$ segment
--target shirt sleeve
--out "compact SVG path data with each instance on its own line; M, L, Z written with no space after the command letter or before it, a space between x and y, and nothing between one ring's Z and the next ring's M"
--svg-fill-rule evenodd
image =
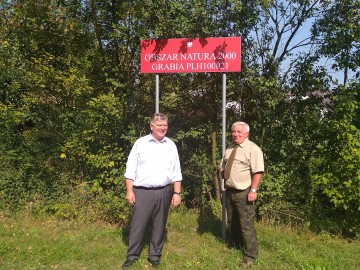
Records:
M260 147L257 146L253 148L251 159L250 161L251 171L252 174L257 173L264 172L264 159L262 149L261 151Z
M132 148L128 157L128 159L126 165L126 170L124 176L126 179L130 179L135 180L136 175L137 161L138 154L137 153L137 143L136 141Z
M174 166L174 168L172 176L172 182L181 181L182 181L182 175L180 162L178 152L175 144L174 143L175 150L174 148L176 158Z

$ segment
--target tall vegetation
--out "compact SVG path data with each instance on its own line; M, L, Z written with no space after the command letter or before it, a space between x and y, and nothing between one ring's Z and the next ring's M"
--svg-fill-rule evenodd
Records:
M245 120L251 125L251 139L261 146L265 153L266 169L259 200L259 217L268 222L299 222L317 231L325 230L353 237L359 235L360 195L359 81L359 49L360 43L359 4L356 0L316 1L206 1L202 0L180 1L165 0L151 1L60 1L0 0L0 151L0 208L14 210L27 208L33 211L51 213L61 217L101 218L113 222L126 223L129 211L125 202L123 174L127 155L135 139L149 132L149 117L154 111L154 76L140 73L139 60L140 39L164 38L242 36L242 73L232 73L227 76L227 112L228 128L234 120ZM221 157L221 74L164 74L160 76L160 109L170 116L170 135L178 145L184 177L184 201L187 206L204 208L220 198L217 167ZM342 74L341 85L334 74Z

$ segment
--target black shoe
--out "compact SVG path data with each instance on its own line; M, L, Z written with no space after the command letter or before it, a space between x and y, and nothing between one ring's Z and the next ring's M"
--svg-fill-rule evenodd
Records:
M123 269L127 269L138 259L136 258L132 260L127 258L125 262L123 263L122 268Z
M148 259L148 261L152 266L154 268L158 267L160 264L160 260L158 259L151 259L148 257L147 261Z

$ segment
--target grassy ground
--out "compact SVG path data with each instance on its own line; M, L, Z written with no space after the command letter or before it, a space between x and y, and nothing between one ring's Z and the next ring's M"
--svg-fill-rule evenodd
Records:
M103 223L96 223L86 224L75 221L61 221L50 218L40 219L25 215L14 217L5 216L0 214L0 269L22 269L103 270L120 269L125 258L127 247L128 231ZM294 231L287 228L274 228L261 224L257 224L258 237L260 248L260 257L252 269L312 269L316 270L331 269L359 269L360 241L352 242L325 234L315 235L309 232ZM208 214L201 216L197 213L184 210L172 210L169 217L167 241L165 245L160 269L212 269L216 270L229 269L240 269L241 256L239 251L227 247L221 239L221 220L215 216ZM152 269L146 260L147 246L145 246L140 259L131 269Z

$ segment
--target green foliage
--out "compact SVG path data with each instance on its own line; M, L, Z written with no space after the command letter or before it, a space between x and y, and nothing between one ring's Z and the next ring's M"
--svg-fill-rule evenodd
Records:
M200 146L196 151L188 149L188 145L194 145L206 142L210 143L209 135L204 126L199 126L195 128L190 128L185 134L183 131L179 131L173 139L182 143L179 148L179 154L182 158L181 166L184 180L182 185L185 192L186 204L191 207L202 207L206 201L215 197L216 196L214 188L213 177L213 171L211 157L210 153L211 149L210 147L201 149Z
M345 0L341 1L332 1L330 7L326 9L323 15L313 27L313 35L317 37L322 46L320 48L320 53L327 56L333 56L335 61L332 67L336 70L344 70L350 69L355 72L360 67L360 19L359 15L360 3L356 0Z
M103 192L103 188L113 188L119 184L123 170L123 152L119 145L120 139L123 101L113 93L106 94L95 92L100 84L89 85L96 68L92 61L96 60L96 53L91 49L90 32L86 31L86 26L78 20L76 8L83 8L75 5L68 7L50 1L41 3L30 1L14 4L14 9L3 10L2 17L5 27L1 28L4 38L0 47L1 59L0 71L1 85L1 110L2 140L0 146L4 154L1 162L4 168L0 182L3 191L1 197L3 206L9 208L17 208L28 204L33 209L46 206L54 214L65 217L78 217L79 209L65 201L74 186L78 186L85 179L93 184L93 193ZM110 91L118 91L124 85L108 76L103 85L109 84ZM11 21L7 16L12 12Z
M115 192L109 191L102 194L97 198L98 204L98 208L100 213L99 217L100 217L104 220L113 224L117 224L120 226L125 227L129 225L129 216L131 212L131 208L125 199L124 191L125 189L123 183L122 187L121 192Z
M121 185L120 191L107 190L102 192L97 192L97 195L94 195L94 189L85 183L73 188L70 192L59 199L52 202L48 202L46 206L40 206L32 205L30 210L37 216L50 215L55 217L60 220L78 220L84 222L93 222L97 220L102 220L113 224L117 224L120 226L124 226L128 225L130 208L123 194L124 184Z
M333 204L339 215L344 217L344 222L341 229L346 231L351 234L359 234L359 230L358 226L360 219L360 195L359 191L360 179L360 131L358 126L356 126L354 120L357 119L359 110L358 84L354 84L353 88L349 88L338 93L334 98L335 104L328 118L323 121L322 126L322 131L326 136L323 141L318 147L318 156L321 160L314 170L313 178L317 186L320 190L329 200Z

